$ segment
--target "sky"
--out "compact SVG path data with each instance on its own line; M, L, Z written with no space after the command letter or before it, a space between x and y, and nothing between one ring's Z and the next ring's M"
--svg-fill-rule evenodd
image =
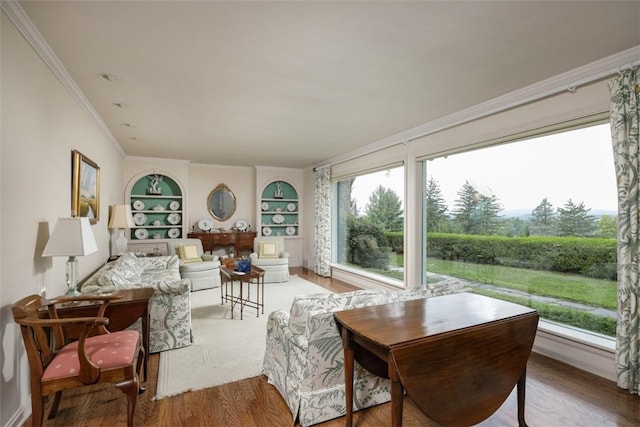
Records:
M570 198L576 204L583 203L587 209L617 211L617 193L609 123L590 127L532 139L439 158L427 162L427 176L436 179L450 211L454 208L454 200L458 198L458 192L466 180L483 193L496 195L504 210L533 210L546 197L555 208L563 207ZM357 177L352 191L359 209L363 209L372 191L379 185L394 189L399 196L403 194L403 172L401 167L390 171L379 172L370 177Z

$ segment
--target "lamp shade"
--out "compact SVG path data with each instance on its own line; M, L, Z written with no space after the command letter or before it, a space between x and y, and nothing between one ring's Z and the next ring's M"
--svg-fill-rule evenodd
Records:
M111 211L111 216L109 221L108 228L112 229L125 228L130 228L134 227L134 225L130 205L113 205Z
M56 223L49 239L41 256L84 256L98 251L97 244L90 225L89 219L85 217L77 217L73 218L59 218Z

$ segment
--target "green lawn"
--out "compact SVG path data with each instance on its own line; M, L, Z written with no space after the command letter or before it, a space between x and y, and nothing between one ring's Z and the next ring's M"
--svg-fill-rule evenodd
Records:
M579 275L491 265L449 261L433 258L427 258L427 272L452 276L475 282L491 284L505 288L523 291L535 295L548 296L598 307L616 310L617 283L613 281L594 279Z

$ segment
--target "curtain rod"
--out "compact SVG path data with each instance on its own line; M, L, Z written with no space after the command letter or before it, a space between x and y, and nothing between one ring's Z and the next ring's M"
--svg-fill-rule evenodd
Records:
M562 84L513 101L504 103L503 99L516 96L513 92L460 111L430 122L379 141L373 152L397 144L402 143L406 145L410 142L419 138L495 114L526 105L564 92L576 93L579 87L596 82L616 74L620 74L627 70L640 67L640 58L621 64L614 68L595 73L587 77L571 81L567 84ZM328 167L358 158L360 154L356 153L343 159L318 165L312 169ZM552 80L557 80L562 77L556 76L518 91L522 92L535 86L541 86L546 82L550 85ZM640 52L639 47L635 47L621 53L622 55L635 56ZM621 55L617 54L607 58L612 62L612 58ZM577 69L563 74L576 73ZM362 147L353 151L361 151ZM594 65L590 64L581 68Z

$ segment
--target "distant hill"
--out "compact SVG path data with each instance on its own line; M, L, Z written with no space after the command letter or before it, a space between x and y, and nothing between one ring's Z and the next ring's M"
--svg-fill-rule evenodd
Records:
M500 216L511 218L518 218L524 220L529 219L533 210L534 209L508 209L500 212ZM611 210L592 210L588 213L591 215L598 218L604 216L617 216L617 211Z

